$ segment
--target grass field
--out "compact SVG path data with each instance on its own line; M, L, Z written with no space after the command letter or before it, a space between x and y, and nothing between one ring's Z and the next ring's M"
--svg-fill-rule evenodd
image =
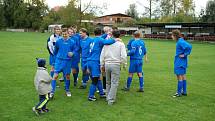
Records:
M0 32L0 114L0 121L28 121L32 120L49 121L104 121L161 121L210 121L215 120L215 44L199 43L192 43L193 49L190 57L189 58L189 66L187 75L188 85L188 97L174 98L170 96L176 92L176 79L173 73L173 62L175 50L175 41L169 41L147 40L145 42L148 50L149 62L144 64L145 84L145 94L136 92L139 84L137 76L135 75L130 92L124 92L120 90L123 86L127 77L127 72L122 71L119 89L117 95L117 102L112 106L108 106L106 102L102 99L99 99L95 102L91 102L87 101L88 90L82 90L72 87L71 86L72 95L71 99L65 96L63 88L63 83L60 84L60 88L56 89L55 99L49 102L48 106L51 111L47 114L38 117L33 113L31 109L38 102L38 98L33 84L33 80L36 69L35 57L42 57L48 59L48 53L46 49L46 41L49 35L40 33L22 33ZM125 45L129 38L124 38Z

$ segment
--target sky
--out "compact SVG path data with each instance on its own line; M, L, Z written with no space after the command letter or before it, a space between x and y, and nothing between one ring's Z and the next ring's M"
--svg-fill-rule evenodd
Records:
M92 3L95 5L102 6L103 4L107 4L107 9L105 10L103 15L106 15L116 13L125 13L125 11L129 8L129 4L136 3L138 12L141 14L143 10L143 5L147 5L148 1L149 0L92 0ZM51 8L58 6L67 5L68 1L69 0L46 0L46 4ZM204 10L206 6L206 4L208 0L194 0L195 4L195 12L197 15L201 12L199 11L203 8ZM83 5L84 4L87 4L90 0L82 0Z

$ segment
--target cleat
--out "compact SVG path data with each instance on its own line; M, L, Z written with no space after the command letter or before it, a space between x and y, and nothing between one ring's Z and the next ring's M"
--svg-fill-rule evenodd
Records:
M49 109L42 109L42 112L45 113L49 112Z
M70 91L66 91L66 95L67 97L71 97L71 92Z
M83 85L82 85L78 88L81 89L86 89L87 87Z
M183 96L187 96L187 94L185 93L180 94Z
M91 101L96 101L96 97L95 96L93 97L89 97L88 100Z
M49 98L52 99L54 98L54 93L50 93Z
M144 91L141 87L138 91L137 89L137 92L144 92Z
M104 94L100 95L100 98L106 98L106 96L107 95Z
M129 91L130 89L126 87L125 87L121 90L125 91Z
M177 93L172 96L173 97L181 97L181 95Z

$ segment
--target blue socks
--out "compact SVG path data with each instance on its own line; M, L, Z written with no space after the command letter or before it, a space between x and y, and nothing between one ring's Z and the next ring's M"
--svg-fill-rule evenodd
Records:
M187 84L186 80L183 80L183 94L187 94Z
M50 92L54 93L56 88L56 80L53 80L51 81L52 91Z
M180 96L181 94L181 93L183 86L183 81L181 80L178 81L177 92Z
M101 80L98 80L97 87L99 91L100 96L101 95L104 95L103 88L103 86Z
M90 86L89 97L92 97L90 98L94 97L94 94L96 90L96 85L92 84Z
M82 81L83 79L82 85L85 86L86 86L86 84L89 79L89 75L83 75Z
M140 89L143 89L144 86L144 82L143 77L139 77L139 81Z
M68 91L69 91L70 87L70 80L66 80L65 83L65 90Z
M127 80L127 88L131 88L130 87L132 81L132 77L128 77Z

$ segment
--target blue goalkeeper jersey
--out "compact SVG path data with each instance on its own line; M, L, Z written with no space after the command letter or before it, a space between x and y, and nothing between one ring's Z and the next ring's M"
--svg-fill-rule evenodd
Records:
M107 39L109 40L104 39L99 36L97 36L97 38L96 36L90 44L90 47L88 60L92 60L99 61L100 59L101 52L104 45L109 45L115 43L115 40L113 39Z
M81 39L80 43L81 51L81 55L82 61L87 61L88 56L89 57L90 44L93 40L91 39L93 38L87 37L83 39Z
M146 54L146 50L144 41L141 39L136 39L138 40L134 40L131 44L131 49L128 53L128 56L130 56L130 59L133 60L142 60L145 54Z
M180 67L188 68L186 67L188 66L187 61L188 60L187 56L190 55L192 49L192 45L190 44L182 38L179 38L176 44L176 52L175 56L174 65L175 68ZM186 56L182 58L179 57L179 55L183 54Z
M68 56L68 52L73 52L75 56L76 52L75 54L75 44L74 40L73 40L69 38L65 40L64 38L61 38L57 40L55 45L54 54L55 54L57 58L61 59L65 59L68 60L72 58Z

